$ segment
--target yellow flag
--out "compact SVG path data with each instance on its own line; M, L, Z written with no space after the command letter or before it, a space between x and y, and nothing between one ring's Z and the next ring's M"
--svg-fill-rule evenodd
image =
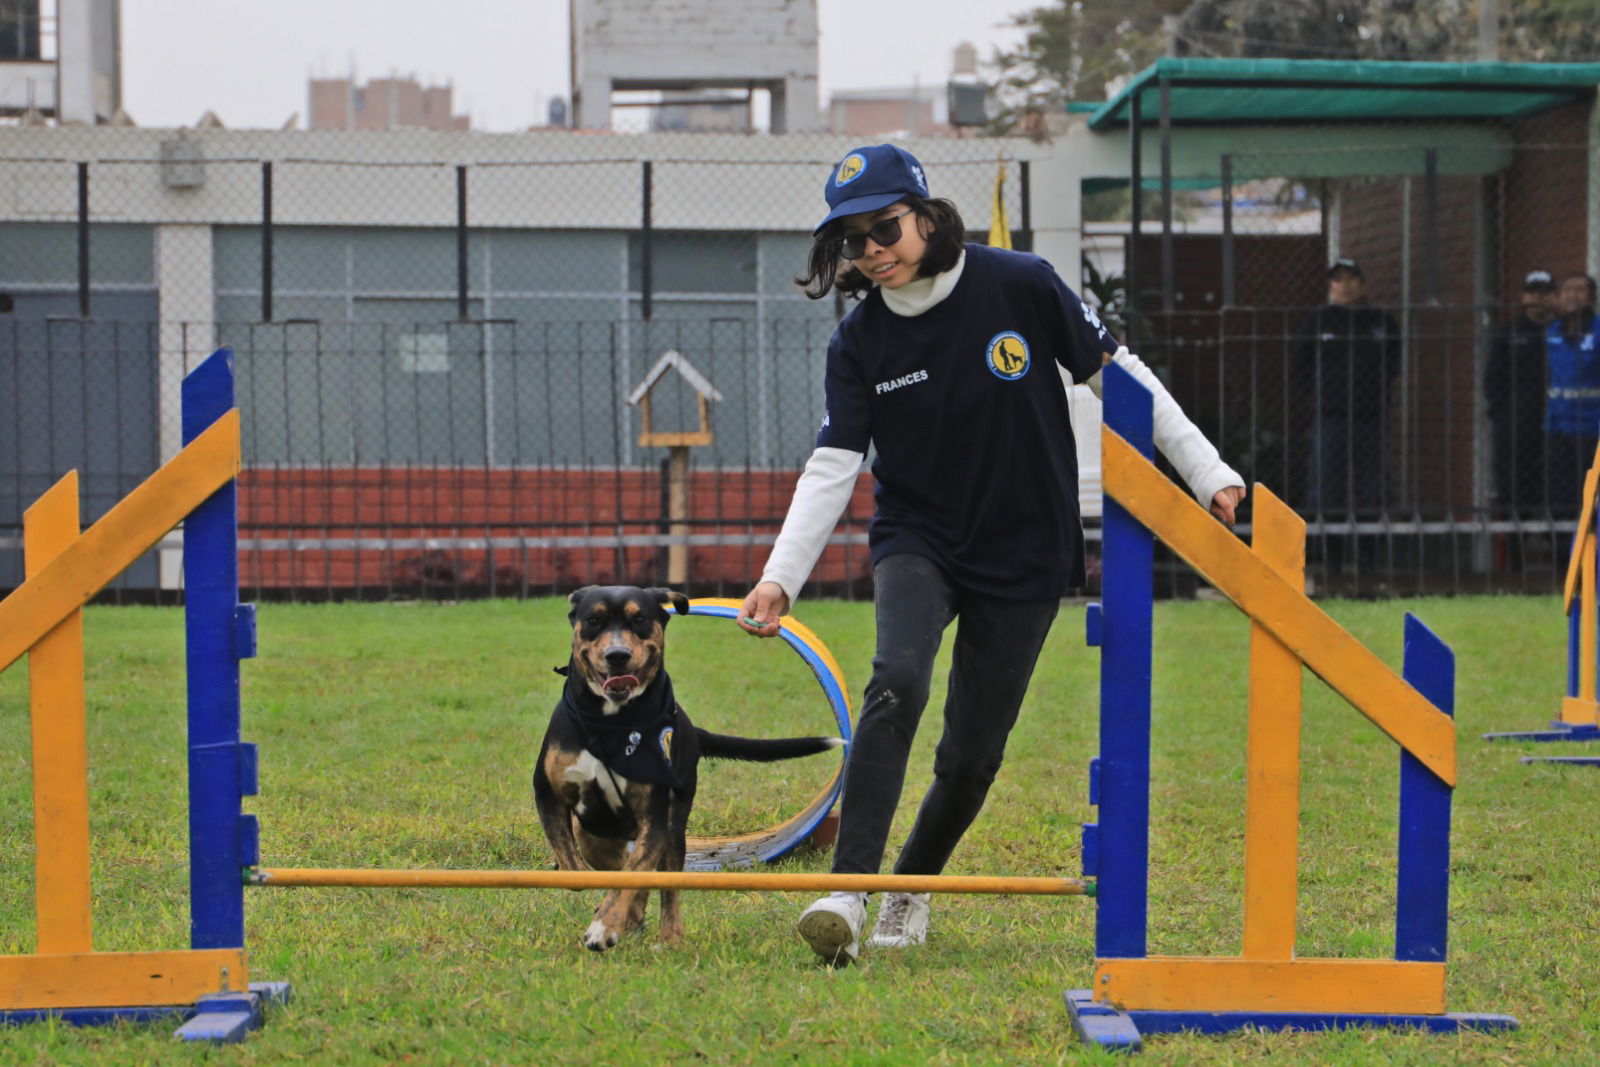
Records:
M1003 193L1006 174L1005 164L1002 159L996 179L994 190L994 200L989 233L989 246L1012 250L1011 235L1007 217Z

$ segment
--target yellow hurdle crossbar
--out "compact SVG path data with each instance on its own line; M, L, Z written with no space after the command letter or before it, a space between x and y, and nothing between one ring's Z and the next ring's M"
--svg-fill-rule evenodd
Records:
M1025 877L798 873L710 872L405 869L259 868L248 874L248 885L275 887L462 888L565 889L645 889L793 891L917 892L1013 895L1093 896L1094 880L1060 877Z

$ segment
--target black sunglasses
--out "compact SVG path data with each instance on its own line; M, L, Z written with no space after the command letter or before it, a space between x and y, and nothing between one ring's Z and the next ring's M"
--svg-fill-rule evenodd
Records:
M844 259L853 260L861 258L865 254L867 238L885 249L901 240L902 232L900 219L915 212L909 208L899 214L882 219L863 232L845 235L840 242L840 253Z

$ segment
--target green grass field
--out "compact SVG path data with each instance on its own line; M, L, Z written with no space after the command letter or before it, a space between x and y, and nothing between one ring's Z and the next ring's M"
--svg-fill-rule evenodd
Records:
M580 945L598 893L441 890L254 889L246 900L253 979L291 981L295 1000L241 1047L176 1046L166 1025L85 1031L45 1024L0 1032L0 1064L155 1063L998 1063L1109 1062L1076 1046L1060 994L1088 983L1093 949L1093 904L1081 898L936 897L930 943L837 972L819 966L792 929L809 894L687 894L685 942L663 948L651 928L601 956ZM246 803L261 819L264 865L548 867L529 787L531 762L558 691L567 638L563 601L261 607L260 658L244 664L245 738L260 744L262 795ZM1455 804L1449 1009L1517 1014L1520 1032L1436 1037L1390 1031L1154 1037L1145 1063L1600 1063L1600 1008L1593 979L1600 942L1596 771L1520 765L1519 753L1567 746L1485 745L1482 731L1539 727L1554 716L1565 680L1565 626L1557 600L1546 597L1326 603L1324 607L1390 664L1400 665L1403 611L1414 610L1457 651L1460 778ZM150 951L187 946L187 894L181 611L123 607L88 611L89 724L96 947ZM1174 954L1236 954L1239 940L1247 623L1228 603L1196 601L1157 605L1150 951ZM1397 757L1393 743L1309 675L1306 690L1299 953L1383 958L1392 954ZM949 873L1078 875L1078 825L1090 819L1086 766L1096 749L1097 654L1083 645L1082 606L1064 606L987 808L954 858ZM701 726L753 735L832 732L825 702L805 666L785 645L742 637L731 622L698 617L673 624L669 657L679 698ZM0 676L0 955L33 951L32 852L26 664ZM791 815L828 780L832 756L771 766L704 764L692 833L751 831ZM836 654L857 700L872 657L871 605L816 601L798 612ZM891 857L928 782L943 693L941 665L891 844ZM780 864L786 870L827 870L828 855L804 850Z

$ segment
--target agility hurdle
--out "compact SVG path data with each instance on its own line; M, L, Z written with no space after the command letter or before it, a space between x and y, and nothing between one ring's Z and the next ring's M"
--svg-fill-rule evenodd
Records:
M1076 1029L1095 1043L1136 1049L1140 1030L1399 1024L1435 1027L1515 1025L1507 1016L1452 1016L1443 1014L1449 791L1455 775L1450 652L1413 619L1407 622L1407 673L1427 700L1307 602L1298 589L1304 526L1261 490L1256 551L1247 550L1150 466L1150 396L1118 368L1108 369L1107 490L1105 604L1089 613L1090 640L1102 648L1101 755L1091 766L1091 802L1100 805L1100 825L1084 828L1084 879L706 872L355 871L261 867L257 820L241 812L242 798L256 793L256 749L240 740L239 660L255 654L254 611L238 602L234 479L240 464L230 351L223 348L184 381L184 451L80 537L69 477L28 513L26 583L0 604L0 671L32 650L36 768L36 798L39 884L79 886L71 897L40 892L39 953L0 959L0 1023L56 1016L77 1024L172 1014L192 1017L178 1033L189 1039L236 1040L260 1022L262 1002L288 997L287 983L249 983L244 922L245 886L364 885L553 888L634 888L909 891L1097 896L1095 989L1066 996ZM84 602L185 517L189 720L191 950L166 953L95 953L87 941L87 793L81 752L82 650L72 642ZM1250 613L1254 625L1244 954L1224 959L1145 956L1148 837L1153 530ZM1303 660L1402 745L1402 859L1396 961L1304 960L1293 957L1299 663ZM76 727L63 713L76 693Z
M0 672L29 653L36 857L36 954L0 957L0 1022L25 1022L53 1016L77 1025L174 1017L185 1022L177 1034L189 1040L237 1040L261 1019L263 1002L287 998L286 983L249 983L241 903L236 902L240 865L256 863L258 833L254 817L241 814L241 797L255 792L256 749L240 742L239 660L254 654L254 610L237 603L236 478L241 462L238 412L233 408L232 352L223 348L182 382L182 451L80 536L76 473L68 474L27 511L24 519L25 583L0 603ZM191 928L189 949L163 952L97 952L93 949L90 904L87 771L81 607L181 521L185 526L185 555Z
M1100 755L1090 767L1090 803L1099 805L1099 822L1083 828L1084 873L1099 881L1093 988L1065 993L1074 1027L1087 1043L1138 1049L1143 1034L1188 1029L1217 1033L1242 1027L1314 1029L1382 1025L1449 1031L1464 1027L1515 1027L1510 1016L1447 1014L1444 1010L1451 791L1456 779L1452 652L1417 619L1406 616L1404 679L1313 604L1304 594L1304 522L1264 486L1254 488L1254 546L1249 549L1154 466L1151 393L1115 364L1106 367L1102 455L1104 482L1102 604L1090 607L1086 642L1101 649ZM1147 939L1154 540L1157 536L1251 618L1251 645L1246 762L1246 820L1242 952L1236 957L1148 956ZM1395 955L1393 960L1307 959L1294 953L1298 855L1301 668L1307 666L1401 746Z
M1600 568L1600 548L1597 544L1596 516L1597 496L1600 492L1600 446L1585 477L1582 503L1564 582L1563 607L1568 620L1568 670L1566 695L1561 702L1557 718L1544 730L1485 733L1484 740L1561 741L1600 741L1600 702L1597 698L1597 666L1600 662L1600 617L1597 613L1597 572ZM1553 757L1523 757L1522 763L1561 763L1600 766L1600 756L1557 756Z
M80 536L76 474L65 475L25 515L25 582L0 603L0 672L29 654L35 819L36 953L0 957L0 1025L55 1019L80 1025L176 1018L185 1040L236 1041L261 1023L265 1005L288 1000L288 982L250 982L244 918L245 886L377 885L482 888L642 888L920 891L1090 896L1093 882L1069 878L929 878L887 875L761 875L744 872L374 871L261 868L259 823L242 809L243 798L257 793L257 749L241 739L240 661L256 654L255 609L238 602L236 485L242 457L230 350L223 347L187 376L182 385L183 450ZM181 522L184 528L190 862L190 949L161 952L97 952L92 949L87 768L81 609L99 590ZM798 815L766 831L732 837L691 839L691 862L705 868L780 856L804 839L832 806L842 782L837 774ZM824 688L843 736L849 737L849 707L842 673L813 633L787 618L781 636L805 659ZM695 603L691 612L732 618L736 601Z

